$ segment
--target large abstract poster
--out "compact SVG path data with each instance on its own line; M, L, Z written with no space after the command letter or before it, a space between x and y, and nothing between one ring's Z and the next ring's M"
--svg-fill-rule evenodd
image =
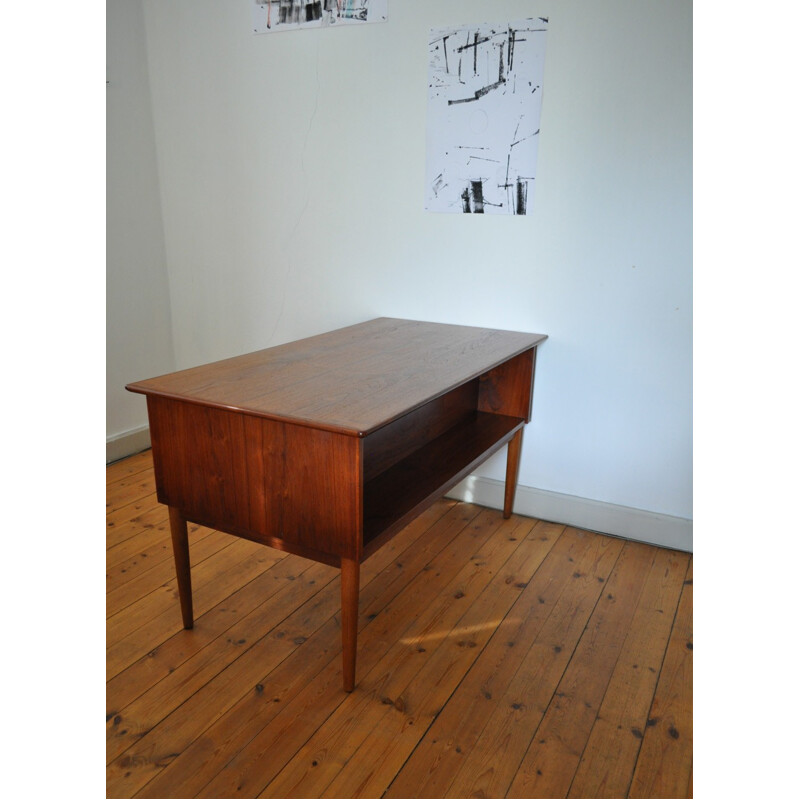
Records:
M253 0L254 33L269 33L287 30L386 21L388 0Z
M426 181L426 209L435 212L524 215L530 212L536 174L547 18L534 18L505 24L463 26L432 30L429 39L429 72Z

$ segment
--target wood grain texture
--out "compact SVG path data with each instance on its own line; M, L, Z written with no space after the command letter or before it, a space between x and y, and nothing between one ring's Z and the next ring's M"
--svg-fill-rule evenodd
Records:
M650 546L628 542L624 547L569 664L556 690L554 698L537 729L506 796L511 797L567 797L580 766L602 703L650 576L660 552ZM616 755L616 745L611 745L612 752ZM627 736L636 737L630 729Z
M680 598L689 558L688 554L659 550L656 554L617 660L569 791L569 797L618 797L626 793L630 786L645 732L654 719L647 710L652 703L657 680L673 626L674 612Z
M445 625L438 626L435 637L428 635L420 640L425 652L405 656L420 671L399 690L388 695L396 698L392 706L384 704L369 736L370 748L360 747L348 761L348 771L338 773L320 795L326 797L371 797L382 793L387 783L405 764L420 742L423 733L438 716L457 686L461 684L503 626L496 621L515 617L515 609L531 580L562 533L564 527L527 519L517 519L497 525L493 538L499 546L483 547L474 563L494 574L485 588L477 593L449 632L445 633ZM471 583L459 590L467 599Z
M647 720L630 790L630 797L650 797L679 798L692 796L693 739L692 728L693 678L693 571L691 561L683 583L681 596L663 663Z
M349 436L152 396L148 400L158 501L181 511L184 517L278 547L285 541L287 549L312 554L329 554L328 563L338 563L338 557L361 558L360 442Z
M386 792L386 797L433 797L504 796L507 789L576 646L623 546L619 541L567 528L558 538L542 564L482 656L459 689L460 703L448 703Z
M154 639L160 639L164 633L174 631L174 626L181 621L177 583L174 578L159 591L148 594L109 618L107 626L107 675L110 679L147 654L152 652ZM191 548L194 614L199 617L232 593L230 589L243 580L251 580L278 561L284 555L259 545L243 540L237 540L215 531L216 537L226 540L218 550L198 563L199 548Z
M356 649L359 564L511 439L505 517L510 516L521 449L521 426L529 419L535 349L545 336L440 324L381 319L298 342L129 385L127 389L146 395L158 501L168 506L181 610L185 629L192 629L193 617L187 522L193 522L343 569L342 584L343 686L352 692ZM124 500L128 491L147 491L149 476L133 467L108 488L108 504Z
M280 797L320 797L359 750L367 746L372 753L387 743L382 734L390 727L425 729L431 720L430 707L420 700L435 686L440 701L451 693L490 634L491 627L486 627L485 603L491 608L497 600L505 611L494 610L502 616L519 593L524 576L517 577L515 568L506 572L505 564L515 556L534 523L530 521L507 523L488 516L484 518L485 539L470 560L446 584L439 600L422 611L372 668L360 678L357 701L342 703L259 796ZM431 683L431 661L440 666L435 672L441 685ZM456 664L444 669L439 662L455 658Z
M164 376L128 384L130 391L175 398L218 408L234 409L253 415L357 435L369 433L450 390L489 371L501 363L541 343L547 336L451 325L381 318L310 338Z
M473 412L471 416L367 483L364 488L364 527L365 553L371 553L414 516L472 472L476 467L504 445L522 426L524 420L499 415Z
M178 586L180 603L184 629L191 629L193 625L193 615L191 577L187 522L176 508L169 508L171 535L174 559L176 567L176 578Z
M276 748L273 743L280 742L286 748L293 737L302 738L333 705L344 700L338 676L338 659L335 654L339 633L336 617L333 613L323 628L303 642L303 660L288 658L275 669L259 664L252 665L252 685L262 688L242 694L234 705L172 761L139 794L144 797L193 796L210 786L216 775L220 777L218 784L206 791L246 795L250 758L256 765L256 773L266 770ZM364 564L361 572L362 600L358 625L362 630L443 547L477 514L477 510L463 511L463 506L448 514L451 503L429 510ZM305 618L307 614L301 606L298 610ZM362 650L361 664L366 657Z
M508 446L503 512L504 518L508 519L512 514L516 491L521 455L523 436L524 429L520 428L509 441Z
M522 418L528 423L531 419L532 409L533 383L535 366L536 348L532 348L500 364L482 375L479 380L479 389L478 410Z
M342 633L343 687L346 692L352 692L355 686L359 593L359 585L360 565L358 560L344 558L341 565L341 617Z
M139 575L130 580L131 602L109 612L108 749L108 797L292 797L291 786L307 796L389 797L550 796L690 797L692 789L691 656L692 572L686 555L513 515L505 522L501 513L447 500L430 507L360 566L358 683L351 694L341 692L340 570L189 525L195 596L195 628L182 630L174 576L162 595ZM108 518L127 519L129 545L153 532L147 517L133 510L150 492L144 480L140 491L118 492L129 512L110 506ZM123 659L119 644L132 643ZM150 620L148 608L162 610Z
M364 481L369 481L445 433L455 426L471 417L478 404L478 380L473 380L421 406L373 432L364 438Z

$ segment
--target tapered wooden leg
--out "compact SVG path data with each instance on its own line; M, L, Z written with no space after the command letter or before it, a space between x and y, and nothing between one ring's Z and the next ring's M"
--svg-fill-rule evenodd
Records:
M360 563L356 560L343 558L341 563L342 641L343 669L343 687L346 692L353 692L355 685L355 672L356 658Z
M183 623L185 629L193 629L193 615L190 564L188 540L188 530L186 521L177 509L169 506L169 516L173 550Z
M521 451L522 447L523 428L520 428L510 441L508 445L507 466L505 488L504 508L503 515L506 520L512 515L516 489L517 485Z

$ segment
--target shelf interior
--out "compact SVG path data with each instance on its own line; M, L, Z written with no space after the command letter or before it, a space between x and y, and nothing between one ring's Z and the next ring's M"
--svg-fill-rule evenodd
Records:
M522 418L478 411L473 411L445 432L417 449L394 465L367 481L364 487L364 548L367 555L450 488L454 486L491 455L502 447L526 421Z

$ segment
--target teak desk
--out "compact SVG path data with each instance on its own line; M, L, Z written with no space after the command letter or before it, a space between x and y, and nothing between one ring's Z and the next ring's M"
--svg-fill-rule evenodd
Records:
M158 500L168 506L184 628L193 628L187 520L341 568L343 683L346 692L354 689L360 563L507 442L508 448L504 514L510 516L514 500L524 424L530 420L536 348L547 336L469 327L381 318L310 338L128 385L126 389L146 395Z

